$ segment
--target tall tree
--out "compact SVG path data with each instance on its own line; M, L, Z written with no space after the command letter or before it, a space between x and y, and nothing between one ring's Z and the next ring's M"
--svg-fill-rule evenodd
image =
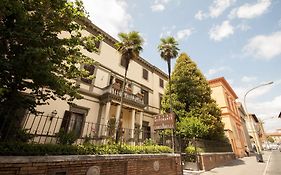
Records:
M207 132L201 132L200 138L215 139L223 139L224 133L223 126L220 115L221 113L215 102L211 97L211 91L207 81L201 72L197 67L195 63L189 58L187 54L183 53L178 57L173 73L171 77L172 85L171 90L167 89L163 97L162 105L165 112L169 111L169 103L168 96L171 92L172 96L173 106L173 110L180 119L179 129L180 128L188 127L189 125L186 118L191 118L195 117L200 120L196 120L198 126L202 123L208 127ZM185 136L189 136L193 133L182 133L185 132L189 132L188 128L185 130L181 129L180 133ZM197 134L197 132L192 132Z
M176 58L178 54L179 48L176 46L178 46L178 42L172 37L170 36L166 38L161 38L160 41L160 45L159 43L158 49L160 53L161 58L165 60L167 62L168 68L168 75L169 89L170 87L169 93L171 89L171 76L170 78L171 70L171 59ZM170 112L172 112L172 105L171 94L169 94L170 96Z
M120 119L121 112L123 104L124 93L127 76L127 73L130 61L138 58L140 53L142 50L143 40L139 33L135 31L131 31L133 32L125 33L119 33L119 35L118 35L121 41L115 44L117 48L117 49L121 54L121 59L123 59L125 64L125 68L124 79L122 85L121 93L120 108L116 117L116 122L115 126L116 130L115 135L116 133L116 139L115 137L116 144L118 141L118 134Z
M85 17L85 11L83 7L82 1L54 0L2 0L0 7L0 120L2 123L16 118L16 113L17 109L27 109L34 112L36 105L45 104L47 100L59 98L70 101L76 98L81 98L78 92L78 88L73 80L78 77L87 77L87 71L79 69L81 64L89 63L93 63L93 60L83 55L80 51L81 47L91 52L96 50L94 42L100 39L99 37L82 37L81 32L85 27L82 23L78 22ZM0 129L0 135L2 134Z

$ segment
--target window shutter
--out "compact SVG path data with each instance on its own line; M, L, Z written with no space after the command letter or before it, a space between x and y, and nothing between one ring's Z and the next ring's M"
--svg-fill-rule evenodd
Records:
M67 131L67 129L69 125L71 114L71 112L69 111L65 111L63 119L61 125L61 129L64 129L64 131Z

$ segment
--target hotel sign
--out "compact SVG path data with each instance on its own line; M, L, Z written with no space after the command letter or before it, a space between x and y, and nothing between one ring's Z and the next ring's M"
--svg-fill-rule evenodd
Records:
M167 129L174 129L175 127L175 114L173 113L166 113L168 114L163 114L155 115L154 118L154 130Z

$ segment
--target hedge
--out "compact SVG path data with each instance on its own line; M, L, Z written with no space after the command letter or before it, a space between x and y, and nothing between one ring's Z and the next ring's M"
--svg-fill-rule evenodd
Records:
M156 145L152 146L134 146L122 144L102 145L85 144L83 145L71 145L49 144L38 144L16 143L0 143L0 156L32 156L55 155L87 155L92 154L90 155L113 154L138 154L161 153L171 153L172 149L166 146L160 146Z

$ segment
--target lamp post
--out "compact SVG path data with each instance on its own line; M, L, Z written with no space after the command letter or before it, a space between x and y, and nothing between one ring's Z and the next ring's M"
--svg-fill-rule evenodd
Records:
M246 96L252 91L258 88L272 84L273 84L272 80L271 82L261 84L247 91L244 96L244 105L245 109L248 119L253 135L254 140L256 145L257 152L256 157L258 162L263 162L263 158L262 156L260 147L258 143L258 138L256 130L252 121L252 119L249 114L247 109L246 102Z

